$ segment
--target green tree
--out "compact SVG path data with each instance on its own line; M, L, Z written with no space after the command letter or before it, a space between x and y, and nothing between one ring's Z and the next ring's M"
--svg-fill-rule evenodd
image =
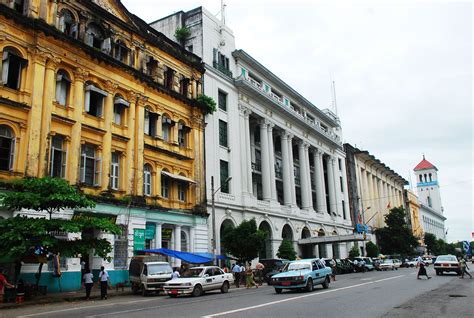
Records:
M366 252L368 257L377 257L379 254L379 249L377 245L370 241L366 243Z
M12 191L10 191L0 194L0 199L4 207L9 210L15 210L28 209L38 211L47 211L51 220L52 214L66 208L70 209L89 208L94 207L95 203L87 198L74 187L70 185L66 180L58 178L45 177L43 178L27 178L16 180L11 183Z
M437 246L437 242L436 237L434 234L430 233L426 233L424 234L424 238L423 240L428 252L428 254L431 254L438 255L437 250L436 252Z
M251 219L249 220L244 220L241 224L234 228L230 227L225 227L223 232L222 243L226 251L243 262L249 262L258 256L258 251L260 251L264 245L266 234L264 231L258 230L255 219Z
M284 238L278 250L277 255L279 258L291 260L295 260L296 258L296 253L291 242L291 241L288 240Z
M385 220L386 226L375 231L378 243L383 254L392 255L394 254L409 255L413 254L415 249L418 245L418 241L406 224L405 215L405 210L401 207L397 207L390 210L389 214L385 215Z
M358 245L354 245L350 250L349 252L349 256L350 258L359 257L360 255L360 251Z

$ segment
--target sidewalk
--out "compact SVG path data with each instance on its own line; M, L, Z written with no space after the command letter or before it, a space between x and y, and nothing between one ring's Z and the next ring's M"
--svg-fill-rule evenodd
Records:
M5 309L12 309L27 306L34 305L76 301L85 300L85 288L77 291L60 293L52 293L45 295L41 295L35 296L28 300L25 300L22 304L17 304L13 302L5 303L0 303L0 310ZM124 291L120 287L118 290L114 287L111 289L109 289L107 294L108 298L119 296L131 295L132 293L130 287L124 287ZM96 285L92 288L91 296L91 300L100 300L100 288Z

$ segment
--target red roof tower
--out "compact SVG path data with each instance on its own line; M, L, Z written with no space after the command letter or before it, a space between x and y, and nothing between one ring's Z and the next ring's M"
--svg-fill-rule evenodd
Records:
M424 154L423 156L423 160L414 168L414 171L416 171L430 169L435 169L437 171L438 169L431 163L425 159Z

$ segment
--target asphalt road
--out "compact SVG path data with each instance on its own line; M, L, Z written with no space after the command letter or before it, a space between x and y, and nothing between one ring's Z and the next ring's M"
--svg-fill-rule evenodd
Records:
M227 295L216 292L209 292L200 297L179 297L175 299L164 296L151 296L145 298L133 295L116 297L103 301L83 301L28 307L12 310L6 310L1 313L6 317L130 317L220 317L232 318L239 317L361 317L372 317L397 316L396 308L407 308L404 303L416 307L416 300L422 298L425 303L430 301L429 294L448 285L455 286L460 283L472 289L474 280L462 280L453 275L435 276L432 269L427 270L433 279L416 280L416 269L401 269L397 271L359 273L339 275L336 282L331 282L330 289L323 289L320 285L311 293L296 291L286 291L278 295L271 286L263 286L257 289L232 288ZM400 316L410 317L410 310ZM438 317L432 313L430 317ZM433 301L433 307L438 302Z

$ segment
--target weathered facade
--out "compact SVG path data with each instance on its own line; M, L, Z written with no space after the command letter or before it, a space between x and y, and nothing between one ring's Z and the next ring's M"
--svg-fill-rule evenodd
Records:
M100 202L92 212L105 214L123 226L124 234L119 237L98 233L87 233L108 238L114 246L113 262L107 263L90 255L83 255L82 259L65 259L62 263L64 275L69 277L67 285L62 285L63 290L73 289L80 286L80 261L96 269L102 265L111 270L112 281L126 281L127 262L134 250L146 247L162 247L201 252L207 251L207 215L205 209L198 207L205 203L204 152L204 112L195 99L202 90L201 80L204 70L200 57L188 52L132 14L118 1L95 0L59 1L26 0L20 1L0 0L0 51L2 55L0 97L0 180L24 176L37 177L50 176L64 178ZM79 211L64 211L60 217L72 217ZM39 214L26 211L17 211L26 215ZM7 217L12 215L4 211L1 216ZM131 205L122 205L129 200Z

